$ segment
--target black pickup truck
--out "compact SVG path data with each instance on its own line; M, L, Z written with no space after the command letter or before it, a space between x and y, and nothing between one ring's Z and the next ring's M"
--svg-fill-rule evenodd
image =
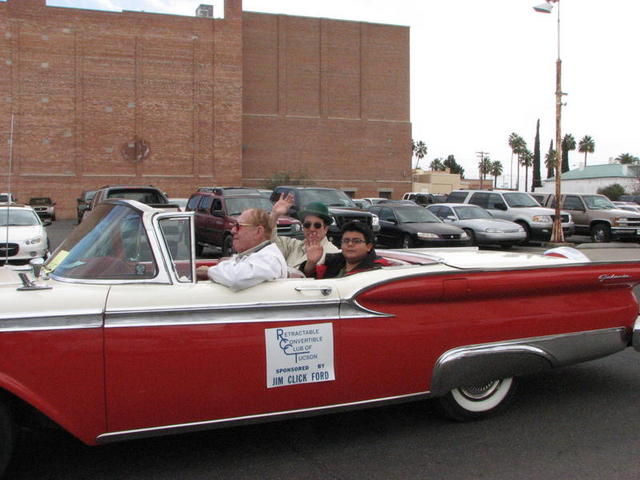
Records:
M350 197L343 191L331 188L292 186L278 186L273 191L271 198L272 202L277 201L283 193L287 194L291 193L294 197L294 205L290 210L289 215L298 219L298 213L303 210L306 205L312 202L323 202L328 208L333 221L329 228L327 236L331 242L338 246L340 245L341 235L341 229L344 224L353 221L359 221L365 223L371 227L375 236L380 230L380 226L378 216L362 209L357 207Z
M115 198L139 201L152 207L157 208L179 210L179 205L170 203L166 194L160 188L150 185L106 185L97 190L89 206L83 213L83 219L88 216L96 205L107 199Z

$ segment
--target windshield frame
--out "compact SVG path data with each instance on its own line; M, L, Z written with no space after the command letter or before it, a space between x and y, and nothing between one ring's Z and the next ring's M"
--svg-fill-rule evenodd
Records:
M461 205L457 205L452 207L456 215L459 220L493 220L495 219L490 212L483 208L479 206L471 204L463 204ZM482 216L468 217L464 217L460 215L460 211L475 211L480 212Z
M160 245L153 223L153 217L164 214L186 216L186 213L164 212L140 204L144 209L125 200L108 200L96 206L95 212L78 226L72 232L55 250L44 265L44 271L53 279L61 282L83 284L110 284L114 285L143 283L162 284L174 284L173 278L168 272L166 253ZM151 260L155 266L155 274L151 277L138 278L132 277L114 278L74 277L66 276L61 272L56 273L56 269L63 263L65 258L72 253L74 248L104 221L108 222L112 220L106 218L111 212L117 209L127 208L132 210L128 213L134 213L140 216L140 224L145 233L151 255ZM110 224L106 223L102 228L108 228Z
M395 213L399 223L403 224L420 223L443 223L441 219L437 217L434 213L429 210L422 207L416 205L415 207L411 206L399 207L393 209ZM423 219L418 219L421 221L412 220L417 217L407 216L407 212L419 212L419 215L425 214L427 216Z

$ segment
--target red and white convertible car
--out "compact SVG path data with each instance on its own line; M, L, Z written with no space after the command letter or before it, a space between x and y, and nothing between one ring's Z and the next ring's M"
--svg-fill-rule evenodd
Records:
M83 222L52 255L40 273L0 268L0 472L7 466L18 424L46 418L88 444L196 430L433 397L450 417L464 421L496 412L512 394L516 376L606 356L636 343L638 304L631 288L640 281L640 262L594 262L551 256L461 249L380 251L395 265L343 278L321 280L297 278L269 282L235 293L220 285L196 281L192 213L159 211L133 201L108 200Z

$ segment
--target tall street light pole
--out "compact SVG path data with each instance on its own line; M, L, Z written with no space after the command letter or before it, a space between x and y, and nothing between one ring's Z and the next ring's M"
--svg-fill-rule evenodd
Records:
M555 93L556 103L556 151L555 174L555 211L552 234L552 242L560 243L564 242L561 217L561 163L562 153L561 120L562 98L563 94L561 87L561 69L560 46L560 0L546 0L545 3L533 7L535 11L542 13L551 13L554 3L557 4L557 49L556 72L556 89Z

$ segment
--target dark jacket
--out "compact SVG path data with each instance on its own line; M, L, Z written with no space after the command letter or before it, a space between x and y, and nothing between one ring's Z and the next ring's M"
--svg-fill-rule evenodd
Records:
M326 278L332 278L350 275L361 272L379 268L390 265L384 258L377 256L373 248L369 253L355 268L348 272L342 272L346 265L346 261L342 253L327 254L325 258L325 264L316 265L315 278L319 279Z

